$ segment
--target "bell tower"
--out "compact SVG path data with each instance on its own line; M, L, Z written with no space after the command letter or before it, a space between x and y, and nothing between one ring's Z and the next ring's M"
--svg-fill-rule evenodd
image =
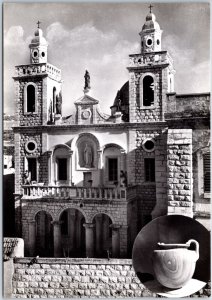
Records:
M43 31L40 27L40 23L38 20L36 30L29 46L30 63L25 65L15 66L16 75L12 78L15 80L16 90L17 121L20 126L33 126L60 123L62 112L62 85L61 70L48 63L47 58L47 52L48 44L43 35Z
M141 31L139 34L141 38L141 51L137 54L133 54L129 56L130 62L128 67L129 75L129 122L158 122L164 120L164 112L166 100L166 94L174 91L174 76L175 72L173 66L173 62L167 51L161 50L162 32L159 25L156 21L156 17L152 12L152 5L149 5L150 10L146 17L146 19Z

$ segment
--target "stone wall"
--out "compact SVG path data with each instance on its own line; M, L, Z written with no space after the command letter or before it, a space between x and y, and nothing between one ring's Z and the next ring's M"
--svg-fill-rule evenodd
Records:
M209 117L210 107L210 94L208 93L196 94L186 94L178 95L175 93L174 93L167 94L166 108L165 111L166 111L165 116L167 119L174 118L184 117L188 118L192 117Z
M59 298L68 298L76 296L80 297L84 296L91 297L129 297L152 296L152 295L140 282L136 276L132 266L131 260L116 260L78 259L41 259L39 258L36 263L29 265L30 259L15 259L15 269L13 279L13 296L16 298L27 298L31 297L36 298L50 298L54 297Z
M115 297L125 298L123 297L156 297L156 294L152 293L141 284L135 273L130 259L125 260L121 259L112 260L96 259L44 259L38 258L37 261L31 262L31 259L21 258L16 258L14 262L13 291L12 298L62 298L85 297L91 297L93 298L106 297L110 298ZM210 296L210 283L203 289L191 296L195 297Z
M168 129L167 165L168 173L167 179L168 199L168 214L180 214L192 217L193 215L193 197L192 193L193 189L192 168L192 129Z

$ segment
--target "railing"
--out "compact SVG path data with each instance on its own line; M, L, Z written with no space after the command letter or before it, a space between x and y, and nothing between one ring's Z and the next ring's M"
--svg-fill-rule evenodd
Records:
M26 76L35 75L48 74L52 77L59 80L61 79L61 70L48 63L43 63L41 64L36 64L24 65L20 65L15 67L16 75L19 76Z
M129 67L135 67L142 66L153 63L163 64L165 63L169 63L173 64L173 61L169 54L165 51L166 52L155 52L145 53L145 55L141 54L133 54L129 56Z
M23 198L27 199L48 198L55 198L72 199L76 199L111 200L126 200L126 188L118 188L96 187L92 187L88 188L82 187L60 186L50 186L30 185L22 185L23 191Z

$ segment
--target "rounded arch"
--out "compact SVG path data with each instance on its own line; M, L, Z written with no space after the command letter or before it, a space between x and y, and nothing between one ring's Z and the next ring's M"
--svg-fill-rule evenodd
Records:
M38 86L33 82L29 82L25 85L24 90L24 112L25 114L30 113L37 113L37 109L38 91Z
M151 73L152 72L148 72L146 73L141 75L139 80L139 84L140 88L139 87L140 93L140 97L138 105L141 107L154 107L155 103L155 90L156 78L155 74Z
M35 240L35 253L42 257L52 257L53 253L53 225L53 219L50 213L45 210L41 210L35 214L35 233L36 231Z
M55 217L53 212L50 210L48 210L48 211L42 208L37 208L39 209L34 210L33 215L33 219L32 217L33 221L36 219L36 215L41 212L44 212L50 215L53 221L54 221Z
M56 220L59 221L63 212L69 209L74 209L80 211L85 219L86 224L88 222L88 218L84 210L83 210L77 206L73 205L69 205L67 206L66 206L62 208L58 211L57 212L56 216Z
M71 147L69 145L65 144L56 144L58 145L53 145L55 146L51 147L49 151L52 151L53 155L55 151L56 150L59 148L64 148L69 151L71 151Z
M84 226L85 222L85 218L84 213L80 209L72 207L69 207L60 212L59 219L59 220L61 224L61 244L63 251L64 256L67 257L84 257L86 253L85 236L85 228Z
M115 143L108 143L110 144L106 144L102 147L103 153L106 149L111 148L113 148L111 147L119 149L121 151L125 152L125 149L121 146Z
M70 150L75 150L78 142L84 137L87 137L94 141L97 146L97 150L101 149L100 148L100 144L98 139L94 134L90 133L82 133L78 135L73 138L73 139L68 142L69 146L72 149Z
M96 144L97 148L98 151L100 149L100 145L99 141L96 136L90 133L81 133L78 137L76 143L78 143L80 139L85 138L89 138Z
M108 213L102 212L97 212L93 218L94 230L95 250L95 256L98 257L106 257L112 253L112 230L111 226L113 223L111 218Z
M114 220L113 216L112 215L108 213L103 211L100 211L96 213L91 216L91 223L93 223L96 216L101 215L105 215L110 218L110 219L113 225L115 223Z

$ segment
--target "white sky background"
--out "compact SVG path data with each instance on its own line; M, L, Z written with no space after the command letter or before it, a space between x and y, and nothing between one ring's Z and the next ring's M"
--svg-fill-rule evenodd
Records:
M40 26L49 45L48 50L48 62L61 69L63 78L63 115L69 115L74 109L74 101L83 95L85 69L89 71L91 78L91 90L89 95L99 100L103 112L109 113L118 89L128 80L128 72L126 68L128 64L128 54L140 53L140 38L139 34L145 21L149 4L141 3L41 3L5 3L3 12L4 22L4 112L8 114L14 114L15 110L14 99L14 87L13 78L15 65L30 63L29 44L37 27L37 20L42 22ZM210 44L210 8L208 3L169 3L163 4L155 3L153 9L157 21L163 31L162 40L162 50L168 50L173 59L176 72L175 79L175 92L180 93L197 93L210 91L210 66L209 62Z

